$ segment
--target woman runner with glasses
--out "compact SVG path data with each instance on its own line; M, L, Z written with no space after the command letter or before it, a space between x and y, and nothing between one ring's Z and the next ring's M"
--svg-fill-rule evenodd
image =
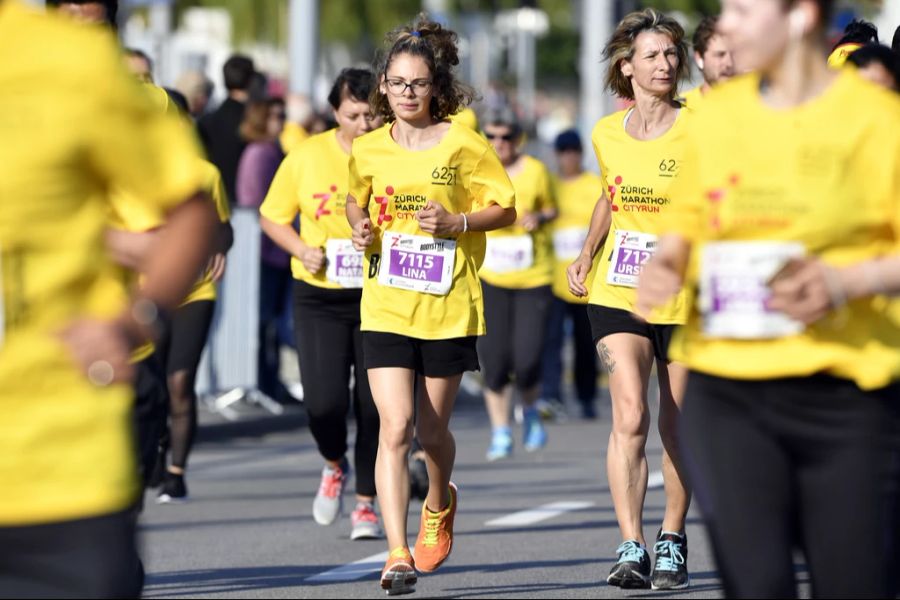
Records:
M479 368L475 341L485 330L478 270L484 257L485 231L503 227L515 221L514 191L495 153L478 133L446 119L472 100L473 91L455 80L452 69L458 63L457 34L420 16L413 26L400 27L387 36L387 50L380 58L375 71L380 82L370 98L375 111L391 124L357 139L351 151L349 192L346 209L355 247L365 252L361 318L365 367L381 423L376 468L376 480L390 552L380 583L389 594L414 592L417 570L430 573L449 557L453 540L453 523L458 501L456 486L449 481L455 459L455 442L448 425L462 372ZM407 460L414 429L426 455L430 483L415 547L415 562L409 551L406 528L410 488ZM414 403L418 400L418 423L414 423Z

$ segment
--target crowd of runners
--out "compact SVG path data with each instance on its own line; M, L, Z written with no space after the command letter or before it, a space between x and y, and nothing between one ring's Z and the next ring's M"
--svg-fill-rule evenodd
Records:
M605 581L620 588L684 589L690 585L686 517L696 496L728 597L794 597L793 551L802 550L815 596L890 597L896 596L900 514L900 308L900 151L900 40L881 46L873 26L854 21L835 45L825 41L835 2L827 0L723 0L720 15L703 19L689 41L679 21L651 8L628 14L617 24L595 74L627 107L597 121L590 139L600 175L584 170L584 143L576 130L558 135L553 166L523 152L525 130L510 108L477 115L468 107L480 94L457 78L458 35L424 15L390 32L371 69L344 68L327 96L336 127L287 142L284 102L251 100L255 74L250 60L238 56L224 66L229 100L192 130L190 99L153 84L151 57L115 45L116 1L50 0L47 15L14 0L0 0L0 55L17 57L0 64L0 397L5 417L0 423L0 597L138 597L144 581L134 533L147 487L162 504L187 500L186 471L197 424L196 376L232 239L230 205L258 207L265 243L261 292L270 296L259 335L272 335L289 305L310 430L324 462L320 486L309 511L320 526L340 519L345 487L356 472L350 539L386 539L389 553L379 584L389 595L414 592L419 574L437 571L454 550L454 516L465 507L465 485L452 482L456 446L450 423L463 373L479 370L491 433L484 446L488 462L543 449L549 441L538 400L561 400L563 337L573 334L575 395L583 418L597 419L598 363L609 390L611 427L605 467L621 538L619 547L593 550L616 558ZM657 422L661 443L666 513L647 542L642 516L648 484L649 390L655 376L659 390ZM424 500L413 546L406 525L411 495ZM260 379L277 395L277 369L260 353ZM704 77L699 87L685 91L693 61ZM352 458L347 436L352 413L355 429ZM515 408L521 411L521 436L513 430Z

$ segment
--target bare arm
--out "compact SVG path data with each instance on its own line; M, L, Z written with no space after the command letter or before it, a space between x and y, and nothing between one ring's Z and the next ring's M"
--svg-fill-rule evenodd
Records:
M579 257L567 268L567 275L570 292L577 297L584 297L588 295L588 291L584 284L593 265L594 258L605 242L611 226L611 209L605 191L597 201L592 215L588 234Z
M261 215L260 223L264 233L281 248L301 261L309 272L314 274L320 271L325 262L325 255L321 248L309 246L299 237L293 227L289 225L276 223Z
M130 270L139 271L150 249L155 242L159 230L143 232L130 232L119 229L111 228L106 231L106 247L113 261L117 264Z

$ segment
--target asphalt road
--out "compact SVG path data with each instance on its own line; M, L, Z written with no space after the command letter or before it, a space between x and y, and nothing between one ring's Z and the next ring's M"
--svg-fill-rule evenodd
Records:
M187 481L192 501L182 505L154 505L150 496L142 524L142 543L148 575L145 597L372 598L384 596L377 582L387 548L384 541L349 541L349 516L330 527L319 527L310 517L322 465L309 431L302 426L246 429L253 437L226 435L207 435L192 457ZM453 556L436 574L420 576L416 597L468 598L722 597L721 591L700 517L692 511L687 528L692 587L676 593L619 590L604 582L620 540L605 477L605 449L609 431L608 408L600 420L588 423L577 420L550 424L550 443L544 451L530 455L520 450L508 461L490 464L483 457L489 431L483 408L471 400L460 404L452 424L459 447L454 479L461 491ZM665 500L657 478L650 475L656 486L647 493L644 533L652 540L661 522ZM660 442L653 438L648 446L651 474L659 469ZM421 504L414 501L410 511L410 545L414 542ZM352 508L352 481L346 494L347 515Z

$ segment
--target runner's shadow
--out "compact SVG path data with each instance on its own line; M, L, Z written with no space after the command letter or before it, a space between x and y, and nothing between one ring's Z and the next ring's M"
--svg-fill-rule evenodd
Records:
M289 566L232 568L154 573L148 574L143 594L143 598L154 598L194 596L207 597L217 594L228 593L237 593L279 588L298 588L304 586L304 580L314 574L336 567L318 565L316 566Z
M487 527L479 529L475 531L461 531L454 534L466 536L472 535L479 536L505 534L530 533L544 533L556 531L584 530L607 529L618 528L618 521L614 520L594 520L584 521L577 523L568 523L551 525L524 527L515 526L511 527ZM702 520L698 518L687 518L686 524L703 524Z

